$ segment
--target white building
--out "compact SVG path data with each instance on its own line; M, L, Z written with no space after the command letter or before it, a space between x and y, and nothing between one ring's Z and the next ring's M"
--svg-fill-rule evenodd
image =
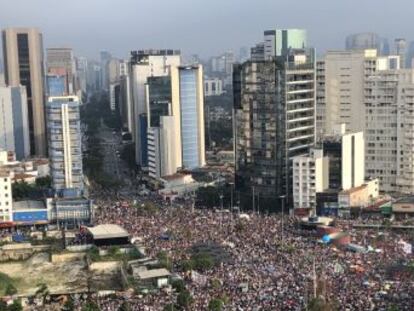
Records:
M408 70L392 70L379 72L369 78L366 88L366 130L367 134L366 149L366 172L367 176L378 177L380 181L380 187L382 191L391 192L397 191L406 193L410 193L414 192L414 164L413 152L414 144L412 140L414 127L414 115L413 111L414 103L414 70L406 69Z
M345 123L348 132L364 131L365 127L365 116L364 101L365 92L364 90L366 79L376 72L393 68L399 68L399 57L395 56L379 57L376 50L352 50L350 51L328 51L322 60L317 61L317 87L316 102L317 112L316 121L318 139L321 140L323 136L332 134L336 125Z
M316 193L326 190L329 186L329 158L323 155L323 150L319 149L312 149L309 156L298 156L293 158L293 190L294 208L316 208Z
M131 59L130 63L131 69L130 76L131 90L133 105L133 124L132 135L135 142L136 150L136 163L142 167L147 167L148 164L145 153L145 148L143 148L142 143L146 138L146 134L141 130L147 127L145 124L138 124L146 118L140 118L142 115L147 113L146 106L146 93L145 93L147 78L153 76L166 76L170 74L169 66L179 66L181 62L180 52L171 50L145 50L143 51L135 51L131 53Z
M203 72L201 64L193 66L176 66L170 68L171 72L169 76L152 77L148 78L146 86L147 112L147 141L149 176L156 178L175 174L180 168L193 169L205 166L204 108L203 81Z
M223 88L223 83L221 79L215 78L208 78L204 80L204 90L205 96L218 96L224 93Z
M80 122L79 101L78 97L74 96L63 96L61 97L50 97L46 107L50 164L52 175L52 185L55 190L62 190L71 188L83 190L83 174L82 161L81 138Z
M12 194L11 179L8 172L6 171L1 171L0 169L0 222L12 221Z

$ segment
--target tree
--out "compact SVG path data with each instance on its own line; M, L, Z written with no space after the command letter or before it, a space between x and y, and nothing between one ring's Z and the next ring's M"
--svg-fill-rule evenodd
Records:
M17 294L17 290L15 286L13 284L9 283L10 284L7 284L5 291L5 295L10 296Z
M6 302L1 300L0 301L0 311L7 311L8 307Z
M164 306L163 311L178 311L178 308L172 303L165 305L165 308Z
M177 303L181 308L185 309L189 307L192 303L193 302L193 298L188 290L183 290L185 291L180 292L178 296L177 297Z
M131 311L132 309L130 305L127 301L124 301L121 305L118 311Z
M200 271L204 271L209 270L214 267L214 261L213 257L209 254L205 253L200 253L193 255L191 261L192 259L193 266L196 270Z
M219 311L223 310L224 302L220 299L215 298L210 301L208 306L208 310L213 311Z
M40 177L36 179L36 186L38 186L40 188L50 188L51 186L52 178L50 176L46 176L44 177Z
M72 298L70 296L66 301L62 308L62 311L74 311L75 309L74 303Z
M319 297L315 298L314 298L309 302L308 309L310 311L333 311L338 309L331 303L326 301Z
M37 286L38 288L35 293L35 296L38 297L42 298L43 305L45 302L46 298L49 294L49 290L47 285L44 283L39 283Z
M181 279L176 279L178 280L174 280L171 285L172 285L172 288L176 290L175 291L179 293L180 292L184 291L185 289L185 284L183 280Z
M100 311L100 309L98 305L94 301L90 300L89 301L88 300L84 306L83 306L81 310L84 311Z
M18 300L14 300L12 304L8 306L7 311L22 311L23 309L21 302Z

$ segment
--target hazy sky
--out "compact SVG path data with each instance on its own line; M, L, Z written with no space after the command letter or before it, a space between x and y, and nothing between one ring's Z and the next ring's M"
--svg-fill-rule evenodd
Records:
M25 26L34 26L40 28L44 35L45 47L65 45L73 47L76 54L96 58L99 50L106 49L119 57L126 57L130 50L141 48L171 48L180 49L186 54L197 53L205 57L230 49L237 51L242 46L250 46L262 39L263 29L286 28L307 28L310 45L315 46L319 54L327 49L342 48L346 34L357 32L372 31L390 39L397 37L404 37L408 40L414 39L412 23L414 8L414 0L229 0L0 0L0 27Z

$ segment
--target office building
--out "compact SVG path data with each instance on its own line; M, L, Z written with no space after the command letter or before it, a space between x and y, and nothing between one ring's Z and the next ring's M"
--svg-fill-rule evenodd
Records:
M343 135L341 140L342 142L342 189L347 190L351 188L359 187L361 185L365 182L365 147L364 136L363 132L359 132L355 133L350 133Z
M329 188L329 158L323 154L323 150L319 149L312 149L309 156L299 156L293 158L293 192L294 208L316 209L316 193L322 192Z
M147 122L148 126L147 137L149 172L150 177L159 178L175 174L181 168L193 170L205 166L204 107L203 84L203 72L201 64L192 66L171 67L171 76L149 77L146 87L147 94Z
M414 72L407 69L405 70L393 70L378 72L369 78L366 88L366 112L367 116L366 127L366 172L367 176L378 177L380 181L380 190L388 192L396 192L410 193L414 192L414 184L413 180L414 172L412 152L413 148L412 136L412 132L414 117L412 108L414 104Z
M253 61L264 61L264 52L265 46L264 48L264 43L258 43L253 47L251 48L250 55L250 60Z
M394 55L398 55L400 58L400 68L405 68L410 67L410 64L407 64L407 44L406 40L401 38L398 38L394 40L394 48L393 53Z
M64 80L64 91L59 95L53 95L49 93L48 96L60 96L75 95L77 94L76 83L76 66L72 48L48 48L46 51L46 61L47 75L53 76L57 76Z
M44 79L43 62L43 50L42 35L37 29L31 28L9 28L2 31L3 41L3 55L5 62L5 76L6 84L13 87L17 87L21 85L26 87L29 132L30 142L30 149L31 155L44 156L47 150L44 111L44 88L43 83Z
M136 164L145 169L148 165L145 153L147 151L142 147L146 140L146 131L142 130L147 128L145 124L140 124L140 122L145 122L147 118L142 118L139 116L147 114L145 87L148 77L155 76L165 76L170 74L170 66L179 66L181 61L180 51L170 50L140 50L131 52L130 67L130 80L133 105L132 107L133 111L133 129L132 133L136 148Z
M50 162L52 178L52 185L55 190L74 189L82 191L83 187L82 155L81 146L80 114L79 113L79 99L75 96L68 96L64 97L50 97L48 101L46 110L48 133Z
M323 58L317 62L317 90L316 101L317 113L316 120L318 140L323 140L324 136L332 135L337 125L342 124L346 124L346 128L348 132L363 131L365 127L364 90L366 79L375 72L392 68L399 69L399 56L378 56L377 50L356 50L354 51L328 51Z
M236 190L241 194L241 200L250 203L252 195L260 197L260 202L268 201L268 206L276 207L280 205L280 196L286 196L286 203L292 206L292 161L295 156L306 155L315 142L315 72L313 54L303 50L291 50L285 55L275 58L271 61L250 61L235 66L233 80L234 102L235 179Z
M121 119L122 119L123 128L126 128L131 134L134 128L133 123L134 123L133 108L132 96L131 92L130 73L130 69L128 61L123 61L120 65L120 79L119 86L120 84L119 102Z
M29 157L30 153L29 129L28 122L27 99L26 92L26 88L22 86L12 87L0 86L0 149L15 152L18 160Z
M346 37L346 39L345 46L346 50L357 50L376 49L379 54L381 53L381 38L375 33L356 33L358 34L353 34Z
M223 88L223 83L221 79L215 78L208 78L204 80L204 90L205 96L219 96L223 94L224 93Z
M46 79L46 83L47 87L46 89L46 93L49 97L64 96L68 94L66 86L66 79L65 75L61 75L47 74Z
M307 35L306 30L302 29L278 29L276 30L266 30L264 33L264 56L265 60L270 60L275 57L283 55L287 53L289 49L305 49L307 46Z

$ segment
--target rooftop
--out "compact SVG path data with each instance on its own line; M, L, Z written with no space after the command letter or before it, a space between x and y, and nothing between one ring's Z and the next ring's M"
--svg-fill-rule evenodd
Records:
M31 210L37 210L46 209L46 205L45 205L44 201L27 200L25 201L17 201L13 202L13 209L14 211Z
M338 194L351 194L359 191L367 187L367 185L365 184L362 185L357 187L351 188L347 190L343 191L342 191Z
M162 269L156 269L140 271L137 272L137 277L142 280L146 279L150 279L157 278L166 277L170 276L170 272L166 269L164 268L160 268Z
M87 230L92 234L94 239L103 239L120 238L124 238L129 236L128 232L125 229L118 225L114 224L103 224L93 227L88 227Z
M404 197L399 199L394 202L397 204L410 204L414 203L414 196L406 196L408 197Z

